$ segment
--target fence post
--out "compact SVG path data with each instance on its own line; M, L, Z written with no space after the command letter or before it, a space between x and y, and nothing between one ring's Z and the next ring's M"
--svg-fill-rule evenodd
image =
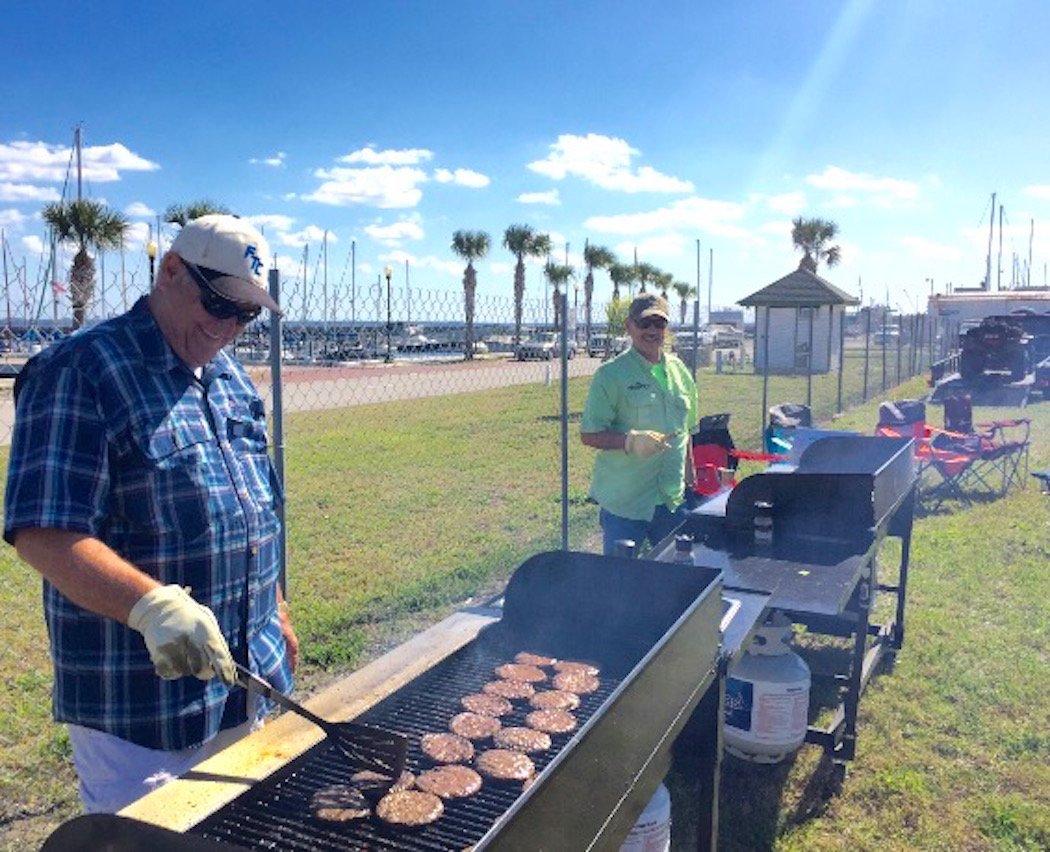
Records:
M693 302L693 327L692 331L693 343L693 355L692 368L694 384L697 384L697 380L699 361L699 324L700 308L699 297Z
M568 461L568 350L568 328L567 293L560 293L561 345L560 350L561 372L561 410L560 414L561 464L561 550L569 550L568 481L569 474Z
M881 361L882 368L881 389L884 393L888 385L887 384L886 340L887 334L886 312L884 311L883 316L882 329L881 352L882 356Z
M837 385L837 413L843 412L843 381L844 359L844 325L846 309L844 305L840 313L839 346L838 372Z
M807 361L807 407L812 407L812 382L813 350L814 314L816 309L812 307L809 310L808 342Z
M866 402L868 398L869 357L870 353L870 339L871 317L871 312L870 307L866 313L865 335L864 368L862 402Z
M762 403L760 415L760 444L764 446L764 437L766 424L768 396L769 358L769 336L770 308L767 304L765 308L765 316L763 342L763 374ZM758 324L757 307L756 309L756 335Z
M903 341L903 327L899 325L899 332L897 338L896 378L896 385L900 385L902 378L901 368Z
M281 314L270 312L270 372L273 427L274 464L281 493L285 494L285 448L283 422L282 364L281 361L283 332L282 332ZM279 522L279 583L286 600L288 599L287 578L287 541L285 500L276 500L276 512ZM280 274L277 268L269 270L269 292L274 301L280 304Z

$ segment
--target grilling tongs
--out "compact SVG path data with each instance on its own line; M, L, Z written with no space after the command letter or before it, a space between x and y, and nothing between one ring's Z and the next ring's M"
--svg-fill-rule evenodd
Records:
M267 682L240 664L235 662L238 684L246 689L251 689L273 700L284 708L310 721L322 729L333 744L351 763L355 769L375 771L390 779L392 785L400 776L404 769L407 751L407 737L402 734L357 722L333 722L320 717L276 689Z

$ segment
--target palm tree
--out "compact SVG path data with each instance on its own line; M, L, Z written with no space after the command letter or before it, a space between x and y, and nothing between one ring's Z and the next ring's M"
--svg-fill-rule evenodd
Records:
M635 280L635 271L633 265L614 262L608 266L608 273L613 283L613 300L620 300L620 288L622 284L629 288L630 283Z
M542 257L550 252L550 239L548 235L536 233L530 225L509 225L504 234L502 245L517 257L514 284L515 314L515 328L514 343L517 347L520 343L525 281L524 259L531 256Z
M207 199L201 199L185 204L173 204L168 207L164 216L164 220L169 223L184 226L187 222L205 215L214 214L229 214L231 210L222 205Z
M485 256L490 248L490 237L486 232L457 230L453 235L451 246L452 251L467 262L463 279L465 306L465 336L464 351L466 360L472 360L474 356L474 326L476 275L473 262Z
M635 279L640 282L640 292L643 293L647 292L647 284L652 281L655 281L656 277L659 273L659 270L651 264L643 262L636 265L635 270Z
M660 271L655 275L655 284L660 289L662 297L666 300L668 299L668 289L672 284L674 277L671 273Z
M568 265L558 264L548 261L544 268L544 273L554 289L553 295L555 323L556 328L561 328L561 296L560 287L576 276L572 266Z
M680 326L684 327L686 323L687 305L689 297L696 295L697 291L695 287L681 281L676 281L671 286L680 298Z
M806 269L816 274L821 259L830 267L835 266L841 259L839 246L826 246L838 233L837 223L819 218L805 219L800 216L793 220L792 241L795 247L804 253L799 265L799 269Z
M122 244L128 221L121 213L111 210L103 203L87 199L54 202L43 207L42 216L60 242L76 243L78 250L73 260L70 273L70 286L74 329L83 326L87 306L93 297L95 281L95 267L93 258L87 253L90 246L98 251L117 248Z
M584 281L585 303L585 326L587 346L590 346L592 317L592 302L594 282L593 269L608 269L616 260L615 254L607 248L599 245L592 245L588 243L585 248L584 259L587 269L587 273Z

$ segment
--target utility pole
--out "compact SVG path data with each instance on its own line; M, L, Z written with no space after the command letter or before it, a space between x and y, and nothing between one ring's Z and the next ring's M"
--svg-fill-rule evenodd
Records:
M994 225L995 211L996 193L993 191L992 196L990 216L986 276L984 289L990 292L991 276L991 256Z
M10 334L12 331L12 323L8 273L7 261L6 238L4 230L0 228L0 254L2 254L2 261L5 297L6 303L6 329Z
M709 249L709 269L708 292L708 322L711 322L712 301L713 285L713 247Z
M351 314L350 318L352 323L356 321L356 240L352 238L351 249Z
M1003 205L1000 203L999 210L999 242L997 264L997 291L1001 289L1002 265L1002 253L1003 231L1002 227L1003 221Z
M1031 273L1033 257L1032 256L1034 236L1034 217L1030 221L1030 234L1027 271L1025 284L1026 288L1031 286Z
M701 250L700 239L696 238L696 278L697 282L696 289L696 295L697 301L699 301L701 289ZM708 317L708 325L710 322L710 317Z
M326 228L323 238L323 277L322 281L323 291L322 322L326 322L328 318L328 231Z
M406 300L406 325L411 322L411 298L409 272L409 261L406 257L405 262L405 278Z

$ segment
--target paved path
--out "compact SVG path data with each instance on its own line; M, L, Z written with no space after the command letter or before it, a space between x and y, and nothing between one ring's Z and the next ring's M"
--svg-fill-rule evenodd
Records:
M557 380L560 362L519 362L500 359L450 363L407 362L389 365L368 363L336 367L284 366L282 370L283 406L286 412L326 410L393 401L474 392L516 385L540 383ZM9 445L13 422L13 406L9 395L0 402L0 446ZM251 366L250 372L269 409L273 406L269 368ZM592 375L601 363L599 359L579 356L569 361L569 377Z

